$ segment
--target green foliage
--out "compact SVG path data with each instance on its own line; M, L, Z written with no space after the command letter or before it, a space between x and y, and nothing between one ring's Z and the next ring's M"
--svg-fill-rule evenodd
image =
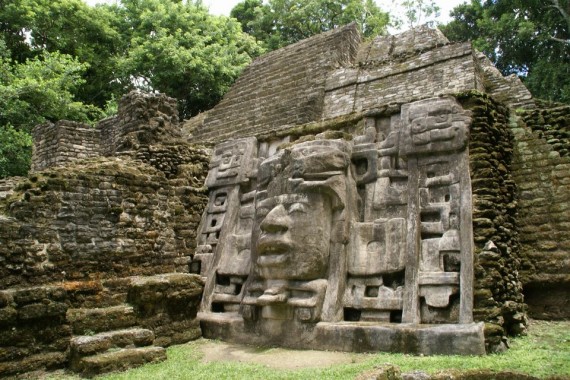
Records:
M261 49L250 36L241 32L238 22L226 17L210 15L199 1L159 0L124 0L112 5L87 6L82 0L0 0L0 36L14 64L23 64L28 60L40 57L44 52L68 54L85 66L80 83L71 91L76 101L103 109L111 99L116 99L133 88L142 88L154 91L160 91L179 99L182 117L188 117L211 107L219 101L225 92L251 58L261 53Z
M121 87L115 80L114 57L127 47L117 28L117 16L112 7L90 7L81 0L0 0L8 2L0 12L0 28L15 63L22 63L41 54L45 51L67 54L77 58L80 62L89 64L83 75L84 82L74 90L76 98L80 101L102 107L111 94L120 94Z
M570 102L570 16L570 0L487 0L482 2L478 0L471 0L471 4L464 4L455 8L451 16L455 19L442 29L445 35L452 41L463 41L472 40L475 47L485 53L505 75L514 74L520 75L535 97L556 101Z
M385 32L389 21L389 15L381 11L373 0L337 0L333 1L325 0L269 0L266 5L260 0L245 0L232 9L231 16L236 18L241 24L244 31L252 35L268 49L273 50L315 35L352 22L356 22L365 36L374 36Z
M89 122L100 118L103 114L101 110L91 105L87 105L74 100L73 91L82 84L83 80L81 76L87 68L87 64L80 63L77 59L65 54L44 52L35 58L27 60L23 63L15 64L8 58L8 51L0 46L0 177L19 175L25 175L30 166L31 148L31 141L30 132L35 125L48 121L53 121L65 119Z
M211 16L199 1L160 0L124 0L112 5L89 6L81 0L0 0L0 126L12 126L17 130L30 131L35 124L62 119L91 122L116 111L117 99L133 88L162 92L178 99L181 117L188 118L215 105L251 59L263 51L252 37L242 32L239 23L229 17Z
M179 100L179 110L182 117L189 117L214 106L221 98L245 66L251 61L251 57L259 54L261 49L254 39L242 32L239 23L230 18L211 16L203 6L189 2L154 0L123 0L125 16L129 20L135 20L129 25L130 33L129 51L117 62L123 83L130 83L141 89L162 92Z
M0 64L0 106L0 125L4 126L11 125L17 129L30 132L35 125L47 121L53 121L65 119L89 122L98 118L102 115L100 110L95 107L74 101L72 92L83 83L82 74L86 69L87 65L68 55L44 51L37 58L29 59L24 63L12 65L8 59L1 59Z
M429 21L431 17L436 18L440 16L440 8L435 4L435 0L404 0L401 4L405 11L404 13L409 29L426 23L432 26L435 24L435 21Z
M31 152L32 140L30 134L26 132L17 130L8 124L7 126L0 126L0 178L12 176L25 176L28 172L31 160Z

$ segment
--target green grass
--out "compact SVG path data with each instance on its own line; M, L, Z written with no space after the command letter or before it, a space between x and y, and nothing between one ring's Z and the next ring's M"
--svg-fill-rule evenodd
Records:
M202 363L200 346L208 341L202 340L168 348L168 361L148 365L121 373L108 375L97 378L102 380L163 379L171 380L182 379L334 379L351 379L360 373L386 363L399 366L403 373L416 370L432 373L447 369L492 369L498 371L513 371L522 372L543 378L557 375L570 376L570 322L556 322L532 321L528 336L511 339L508 352L477 357L453 356L415 356L399 354L350 354L354 359L352 364L336 365L321 369L279 370L261 365L233 362L220 362ZM64 379L77 379L77 377L69 376Z

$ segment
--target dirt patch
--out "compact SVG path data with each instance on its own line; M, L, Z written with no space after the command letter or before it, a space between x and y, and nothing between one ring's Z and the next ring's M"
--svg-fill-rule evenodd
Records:
M254 363L278 369L287 369L291 370L305 368L319 368L342 364L348 364L360 362L367 358L367 354L360 354L339 352L304 350L294 350L279 348L263 348L236 344L217 341L206 341L198 347L203 353L203 362L230 361Z

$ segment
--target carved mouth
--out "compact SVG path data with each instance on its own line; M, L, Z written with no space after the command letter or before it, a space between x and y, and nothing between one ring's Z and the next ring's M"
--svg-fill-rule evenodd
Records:
M271 237L262 237L259 241L257 247L259 258L258 256L257 263L260 266L276 266L281 265L288 261L289 257L290 245L282 240Z

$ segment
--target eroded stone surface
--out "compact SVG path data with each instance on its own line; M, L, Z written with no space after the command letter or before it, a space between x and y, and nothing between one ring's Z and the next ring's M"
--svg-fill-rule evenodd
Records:
M473 241L471 221L471 189L466 150L470 116L453 98L435 98L403 105L400 115L393 116L389 125L369 121L363 133L351 141L318 135L314 139L272 151L250 138L223 143L215 149L208 181L210 201L200 227L198 246L201 253L194 257L194 266L207 279L202 308L202 325L207 336L214 337L218 334L239 341L251 334L260 342L290 346L348 349L357 338L357 331L345 326L352 324L371 337L375 329L360 322L391 325L458 324L451 335L476 344L452 345L458 353L482 353L482 325L472 327L473 284ZM379 342L366 348L411 352L442 353L447 349L394 343L390 346ZM335 323L342 323L344 332L335 339L330 335ZM419 330L409 333L410 339L432 339ZM380 335L392 342L401 329ZM329 324L319 330L319 322Z

